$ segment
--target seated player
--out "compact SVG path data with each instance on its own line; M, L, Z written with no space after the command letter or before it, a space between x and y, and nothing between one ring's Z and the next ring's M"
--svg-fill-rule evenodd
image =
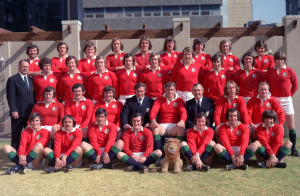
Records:
M142 127L143 121L143 116L139 113L135 113L137 114L132 115L132 119L131 121L132 125L132 129L127 129L123 134L122 138L122 142L124 146L123 152L119 152L116 157L123 162L129 165L129 171L133 171L140 170L145 174L148 170L148 166L153 163L161 157L162 153L159 149L153 151L153 137L152 133L148 128Z
M275 167L284 168L288 165L286 163L282 162L284 158L290 151L292 144L290 141L286 141L283 145L283 131L284 133L283 127L274 123L277 121L277 117L276 113L272 110L265 110L262 115L262 120L263 124L262 124L256 129L257 141L254 142L255 148L253 152L255 152L259 161L258 164L259 167L266 168L264 167L270 168Z
M53 139L54 137L55 132L61 128L61 120L63 119L64 113L64 105L57 101L55 101L55 97L56 93L54 88L50 86L49 86L44 89L44 98L43 102L36 103L32 109L32 113L36 112L40 114L42 117L42 128L47 129L50 133L50 138Z
M70 115L74 117L76 122L76 128L79 128L83 133L83 140L87 140L87 128L90 122L92 114L93 108L93 104L91 100L87 99L84 97L85 91L85 89L83 85L79 83L76 83L72 88L73 96L74 96L72 101L70 100L66 101L64 109L64 115Z
M91 169L94 170L105 168L109 168L113 169L113 161L116 157L119 152L123 150L123 142L119 141L115 142L117 134L117 130L115 124L108 122L107 117L107 111L103 108L98 108L95 113L96 121L90 124L88 128L88 133L90 144L84 141L80 144L83 151L85 157L94 162L90 166Z
M55 133L54 151L49 148L45 148L43 152L44 156L46 157L49 162L49 167L45 169L46 173L50 173L53 171L57 171L63 169L61 168L66 168L68 173L70 171L75 167L80 167L82 163L82 158L83 154L82 149L80 145L82 138L82 131L76 128L76 123L74 117L69 115L63 117L62 123L63 127Z
M155 100L149 116L152 125L152 129L154 137L154 149L161 149L161 136L171 137L175 137L180 140L184 140L185 132L185 123L187 116L186 110L184 105L184 101L177 95L176 90L176 84L173 82L169 82L164 85L165 93L162 97L160 97ZM156 120L156 116L158 116L158 123Z
M50 59L46 57L44 57L39 61L40 73L34 77L33 82L36 100L37 102L42 101L44 100L43 93L44 89L48 86L52 86L55 90L56 92L58 82L58 78L56 74L55 76L51 70L52 63Z
M214 154L213 155L215 143L213 140L214 134L214 130L206 126L209 124L207 116L204 112L199 112L196 116L194 120L195 126L187 131L186 135L187 141L181 142L181 150L187 159L188 165L188 170L191 171L195 170L204 171L208 171L209 167L208 165L211 165Z
M30 127L29 127L22 131L21 136L20 144L18 152L10 145L6 145L2 148L4 152L10 160L14 162L16 165L12 167L5 170L5 174L12 174L17 172L21 170L23 174L30 171L30 169L41 169L44 165L44 158L43 153L44 147L48 146L49 139L50 135L49 131L41 128L42 117L37 113L31 113L29 117Z
M247 170L248 165L244 163L247 162L253 155L253 150L250 146L247 148L249 141L249 131L248 127L244 124L240 122L240 114L238 110L232 108L226 111L226 117L227 123L222 125L219 129L219 135L222 145L219 143L215 145L214 149L218 157L223 159L229 163L226 167L226 170L229 171L233 169L239 168L243 170Z
M83 51L86 57L87 58L83 58L78 61L78 70L87 76L89 76L95 72L96 71L95 64L95 60L96 58L95 54L97 49L94 43L89 41L89 42L85 44Z
M120 69L122 69L124 68L123 61L124 55L127 54L123 52L124 46L122 42L119 37L116 37L112 39L111 44L111 49L113 53L113 54L108 55L106 58L106 63L107 69L114 72Z
M169 36L165 39L163 49L164 53L161 54L160 57L162 64L161 69L167 72L169 72L171 71L173 66L181 60L181 52L176 51L177 47L176 46L176 41L173 36ZM150 59L149 60L150 62Z

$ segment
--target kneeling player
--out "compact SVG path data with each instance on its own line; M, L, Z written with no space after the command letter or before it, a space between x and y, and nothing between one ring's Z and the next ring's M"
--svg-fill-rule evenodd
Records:
M142 127L143 121L143 117L141 113L136 113L132 115L132 128L125 131L122 136L122 140L124 144L123 152L118 153L117 158L123 162L129 165L129 171L133 171L140 170L144 173L148 171L148 165L155 162L162 154L161 150L157 149L158 150L153 151L153 137L152 133L148 128Z
M84 156L95 163L89 166L92 170L105 168L113 168L112 162L120 151L122 151L123 147L123 143L120 139L115 143L117 132L117 128L115 124L108 122L107 117L107 111L103 108L98 108L95 113L96 122L90 124L88 128L88 135L90 143L82 142L81 147L83 150Z
M217 154L217 156L223 159L229 163L226 167L226 170L230 171L230 170L238 168L246 170L248 166L245 162L250 159L253 155L253 149L250 149L250 145L247 150L247 148L249 141L249 128L244 124L240 122L240 116L239 111L234 108L227 110L225 117L228 122L222 125L219 129L219 136L223 146L220 144L216 144L214 148Z
M208 171L209 167L205 164L211 164L212 161L215 143L212 139L213 139L214 135L214 130L208 127L209 123L206 114L203 112L199 112L196 116L194 121L195 127L192 128L188 130L186 135L187 141L187 142L183 141L182 143L181 141L181 150L184 155L188 158L187 163L188 161L188 170L191 171L193 170Z
M258 160L262 162L258 162L258 166L263 168L267 167L268 168L276 167L280 168L284 168L288 165L286 163L282 162L284 158L290 151L292 144L290 141L286 141L283 145L283 131L284 133L283 127L275 123L277 120L277 113L272 110L265 110L262 115L262 122L264 123L257 127L256 131L256 135L258 140L253 143L255 147L253 152L256 152Z
M48 159L50 167L46 169L46 172L49 173L53 171L57 171L65 167L68 173L74 167L80 167L82 163L82 150L80 146L81 141L83 136L82 130L76 128L76 123L74 117L70 115L63 116L62 124L63 128L59 130L55 133L54 142L54 151L49 148L44 148L44 156Z
M16 151L13 147L9 145L5 145L3 148L4 153L8 156L8 158L16 164L16 165L12 167L5 170L6 174L12 174L21 170L23 174L31 170L30 169L34 168L39 169L43 167L44 163L44 158L42 153L45 146L48 146L50 136L50 132L45 129L41 129L42 116L37 113L32 113L29 117L30 127L29 127L22 131L20 142L20 145L18 151L18 156Z

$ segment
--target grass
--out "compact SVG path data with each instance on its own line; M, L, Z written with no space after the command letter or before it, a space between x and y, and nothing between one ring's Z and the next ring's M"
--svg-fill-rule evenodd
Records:
M140 174L136 172L130 173L125 170L127 167L116 160L116 169L112 170L105 170L93 171L89 170L86 159L84 166L69 173L61 172L46 174L44 171L38 170L33 171L29 174L24 175L20 174L8 175L4 175L4 170L12 165L2 151L0 153L0 184L2 195L100 195L205 195L300 195L300 158L288 156L285 160L289 166L285 169L258 169L254 158L250 159L248 171L236 170L230 172L224 171L225 163L221 161L215 162L209 172L190 172L184 171L178 175L170 173L166 174L158 173L154 173ZM1 149L7 142L0 141ZM296 142L300 143L300 137ZM300 145L297 145L299 150Z

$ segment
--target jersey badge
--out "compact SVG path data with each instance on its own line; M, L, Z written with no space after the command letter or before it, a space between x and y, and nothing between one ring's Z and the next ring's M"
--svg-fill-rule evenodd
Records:
M105 129L104 133L105 131L105 134L107 134L109 133L109 129Z
M54 83L55 79L51 78L50 79L50 83Z
M142 135L140 138L140 140L144 140L145 138L146 137Z
M133 73L133 77L137 77L137 74L135 73Z
M120 57L121 62L123 59L123 57Z
M146 108L146 113L148 113L150 109L151 108Z
M82 80L82 77L80 76L77 77L78 80Z
M236 133L237 136L241 135L241 131L239 129Z
M35 62L35 65L38 65L38 62Z
M177 56L175 53L174 58L178 58L178 54Z
M222 74L221 77L221 79L226 79L226 75Z
M82 105L81 108L82 110L86 110L86 105Z
M275 133L273 131L271 134L271 137L274 137L275 135Z
M173 107L177 107L178 105L177 101L176 103L175 101L173 104Z
M109 76L105 76L104 79L107 80L109 79Z
M270 60L266 59L265 58L264 63L268 63L269 61Z
M39 134L36 139L39 140L41 137Z
M233 106L233 108L236 108L237 107L237 103L234 103Z
M70 140L73 141L74 140L74 136L72 136L74 135L70 136Z
M192 68L191 70L192 72L196 72L196 68Z
M285 71L283 74L283 77L287 77L287 73Z
M158 77L162 77L162 73L158 73Z
M272 107L271 106L271 103L267 103L266 106L268 108Z
M231 58L228 60L231 62L233 62L233 59Z
M202 56L201 59L202 60L206 60L206 57Z
M258 75L254 74L253 73L252 78L256 78L257 76Z
M117 108L117 105L115 104L111 107L113 108Z
M52 111L57 111L57 109L58 108L54 107L53 106Z

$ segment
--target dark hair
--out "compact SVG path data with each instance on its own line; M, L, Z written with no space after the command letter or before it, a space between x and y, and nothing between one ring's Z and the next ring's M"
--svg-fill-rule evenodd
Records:
M95 117L98 115L102 115L103 113L106 118L107 116L107 111L103 108L98 108L95 113Z
M59 47L63 45L66 45L66 51L67 53L69 49L68 45L64 42L59 42L57 46L57 52L59 48Z
M78 61L75 56L71 56L71 55L67 57L65 63L67 67L67 63L71 60L74 59L75 61L76 67L78 67Z
M113 45L115 41L120 41L120 47L122 51L124 48L124 46L120 38L118 37L116 37L112 39L111 44L111 50L114 51Z
M197 119L199 119L203 117L205 117L205 121L206 121L205 125L208 126L209 125L209 121L207 117L205 112L200 112L195 116L194 121L195 126L197 123Z
M239 93L239 88L236 83L232 80L228 80L230 81L227 81L224 87L224 95L228 96L226 95L228 95L227 90L228 90L228 86L229 84L233 84L235 86L236 90L236 95L240 94Z
M262 114L262 115L261 119L263 123L267 117L268 118L275 120L274 121L274 123L277 122L278 117L277 116L276 112L272 110L265 110Z
M225 117L228 122L229 120L229 113L232 113L237 112L237 115L239 122L241 118L240 112L236 109L232 108L230 110L229 108L226 112Z
M70 118L73 122L73 127L76 127L76 122L73 116L71 115L65 115L62 120L62 125L63 125L65 120L68 118Z
M42 121L42 117L39 113L35 112L33 113L31 113L28 119L29 123L30 122L36 118L39 117L41 123Z
M20 66L22 62L27 62L30 66L30 63L28 59L22 59L21 61L20 59L18 66Z
M46 64L50 64L52 67L52 62L50 58L46 57L43 57L39 62L38 64L41 71L43 69L43 65Z
M142 87L144 87L145 91L146 89L146 84L139 82L140 83L136 83L134 87L134 90L136 90Z
M97 50L95 44L92 42L90 41L86 43L83 50L85 54L87 48L90 47L94 47L95 52L95 54Z
M268 49L267 44L264 40L260 40L256 42L254 47L255 49L255 51L257 51L257 47L264 47L265 48L265 52L267 52Z
M245 56L249 56L252 57L253 62L252 60L252 66L256 65L255 64L255 57L250 53L252 52L246 52L243 56L241 61L242 61L243 66L244 64L244 60Z
M141 121L143 125L144 119L144 118L142 114L140 113L133 113L131 116L130 120L132 123L133 118L141 117Z
M39 53L39 49L37 45L32 44L28 46L26 50L26 54L29 55L29 50L32 49L36 48L37 50L37 56Z
M199 44L203 44L203 52L205 48L205 42L204 38L200 37L201 38L195 38L193 42L193 46L192 47L195 52L196 48L196 45Z
M152 49L152 45L149 37L148 36L144 36L140 39L139 44L139 48L141 48L141 44L143 40L150 42L149 43L149 48L147 49L151 50Z
M212 62L216 62L219 58L221 62L221 65L223 65L223 59L221 55L220 54L216 54L212 56L211 61Z
M123 58L123 65L125 65L125 59L128 59L126 58L132 57L133 65L135 64L135 60L134 55L130 53L126 53Z
M174 36L169 36L165 39L164 44L163 50L166 51L167 49L167 43L173 41L174 42L174 46L173 50L176 50L177 49L176 44L176 42L174 38L172 37Z
M103 97L104 97L104 93L110 91L114 92L113 93L113 95L114 99L116 95L115 90L115 88L113 86L109 85L108 85L104 87L102 93L103 93Z
M72 88L72 93L75 89L80 88L81 88L83 92L85 92L85 88L84 88L83 84L79 83L77 83L73 85Z
M173 87L176 89L176 84L174 82L170 81L164 84L164 89L168 88Z
M150 59L156 56L157 56L158 60L158 66L160 66L161 58L159 54L155 52L152 52L149 56L148 60L150 63Z
M275 51L274 57L274 61L278 59L283 59L285 61L286 60L286 56L284 52L282 51L277 51L276 53Z
M44 96L44 94L47 92L52 92L53 90L53 99L56 95L56 93L54 87L50 86L48 86L44 89L43 94L43 98Z
M198 86L200 86L201 90L204 90L203 86L199 83L195 83L194 85L193 83L192 89Z

